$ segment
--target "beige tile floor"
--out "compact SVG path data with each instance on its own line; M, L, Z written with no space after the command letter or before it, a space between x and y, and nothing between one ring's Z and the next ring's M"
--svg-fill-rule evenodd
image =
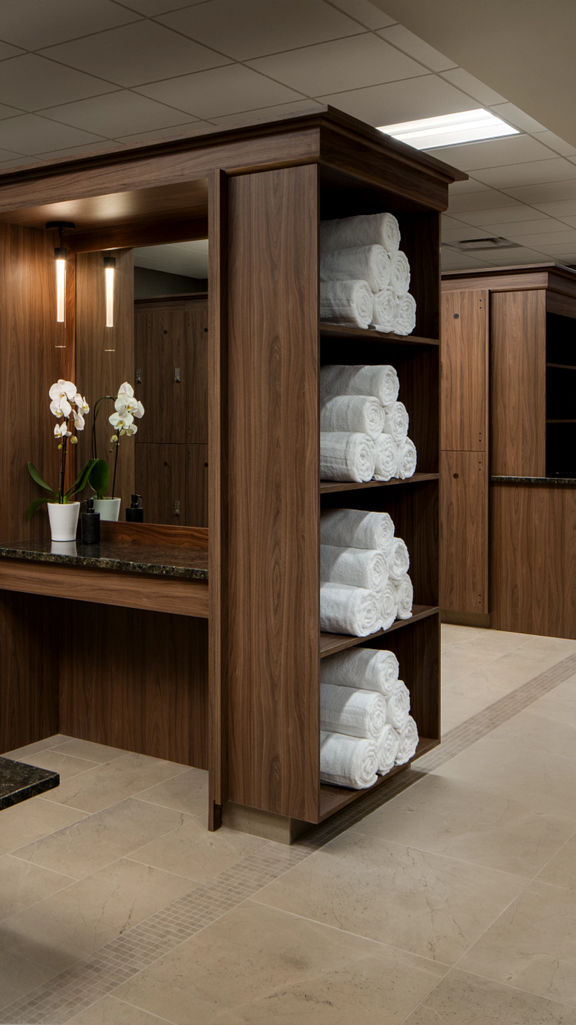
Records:
M414 782L361 818L353 817L331 833L316 833L291 847L224 829L212 835L205 830L206 776L199 770L57 735L12 754L61 773L61 787L0 814L0 1023L95 1025L403 1025L576 1025L576 642L445 625L443 635L445 745L403 778Z

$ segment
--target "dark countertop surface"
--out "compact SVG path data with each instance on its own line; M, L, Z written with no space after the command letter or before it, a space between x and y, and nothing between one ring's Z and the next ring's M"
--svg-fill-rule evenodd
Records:
M84 545L80 542L17 541L13 542L0 542L0 558L46 563L152 576L208 582L208 551L184 547L165 547L132 543L102 542L97 545Z
M556 477L507 476L492 475L490 479L491 483L522 486L526 485L530 486L563 487L572 487L576 488L576 478Z
M53 771L39 768L7 758L0 757L0 809L4 809L58 786L60 781L59 774Z

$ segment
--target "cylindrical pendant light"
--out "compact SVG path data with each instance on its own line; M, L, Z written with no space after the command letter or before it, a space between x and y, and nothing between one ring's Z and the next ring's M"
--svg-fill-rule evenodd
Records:
M104 256L105 285L105 297L106 319L106 327L114 327L114 295L115 273L116 261L114 257Z
M66 294L66 270L67 250L62 244L62 233L65 228L74 229L75 224L71 222L57 221L46 223L46 229L56 229L59 233L59 244L54 250L56 273L56 319L58 323L65 323Z

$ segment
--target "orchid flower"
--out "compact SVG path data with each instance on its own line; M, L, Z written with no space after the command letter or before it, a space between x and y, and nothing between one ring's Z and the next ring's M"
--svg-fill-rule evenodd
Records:
M60 379L52 385L49 391L49 396L51 400L50 411L57 417L69 417L72 410L71 402L75 400L77 393L75 385L72 382Z
M26 463L29 473L34 482L41 487L46 494L42 497L32 502L25 515L29 519L44 502L53 501L63 505L86 486L94 460L89 460L71 487L65 490L66 463L68 448L68 441L72 445L76 444L78 439L72 430L81 431L86 426L84 417L89 411L89 406L84 397L78 392L74 383L60 378L49 388L50 408L51 413L62 421L54 426L53 433L58 443L58 449L61 453L60 462L59 485L56 489L47 484L32 462Z
M114 495L121 437L129 437L137 434L138 428L134 422L134 418L141 419L145 412L143 404L135 397L133 387L128 381L124 381L119 387L115 397L110 395L103 396L96 401L94 408L94 418L92 430L92 454L96 461L90 480L91 485L99 498L104 497L109 481L109 469L105 460L96 459L96 417L100 405L105 399L114 401L114 412L107 418L115 433L110 437L110 443L114 451L114 467L112 483L112 495Z

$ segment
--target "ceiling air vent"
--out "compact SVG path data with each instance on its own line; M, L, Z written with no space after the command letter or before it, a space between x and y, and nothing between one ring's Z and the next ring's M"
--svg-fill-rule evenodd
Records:
M451 248L461 252L472 252L507 249L520 248L520 244L509 240L503 237L487 237L485 238L465 239L463 240L443 243L447 248Z

